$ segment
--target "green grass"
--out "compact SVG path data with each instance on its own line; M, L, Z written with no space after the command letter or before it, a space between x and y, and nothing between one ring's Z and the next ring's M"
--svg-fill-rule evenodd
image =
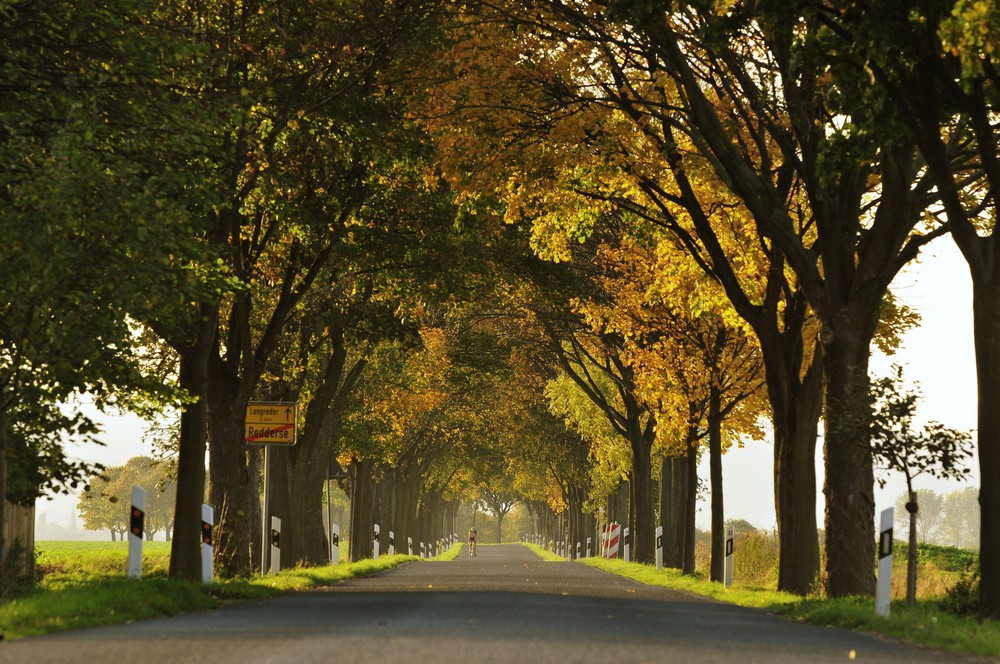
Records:
M128 542L83 542L53 541L38 543L36 547L36 565L42 574L41 587L51 589L82 583L88 583L98 579L122 577L128 561ZM166 574L169 564L170 542L145 542L143 548L143 575Z
M698 575L685 575L674 569L657 570L653 566L599 558L588 558L579 562L650 585L656 585L692 593L739 605L767 610L792 620L830 626L836 626L880 634L929 648L987 656L1000 659L1000 622L957 616L941 610L934 599L921 600L912 608L903 601L892 602L889 618L875 615L873 598L830 599L815 597L802 597L765 588L736 586L729 588ZM547 560L564 560L528 543L530 548Z
M145 542L143 554L143 578L127 579L128 542L37 542L36 559L41 578L33 591L0 604L0 634L5 638L19 638L63 630L119 623L214 607L238 600L275 595L282 592L330 585L352 578L372 575L410 561L419 561L419 557L400 554L333 566L285 569L276 575L255 576L245 579L222 580L209 584L190 583L167 579L170 543ZM440 560L458 555L462 547L456 545L436 559Z

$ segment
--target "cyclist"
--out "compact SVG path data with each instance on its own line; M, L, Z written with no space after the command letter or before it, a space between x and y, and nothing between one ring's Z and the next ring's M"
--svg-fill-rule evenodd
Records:
M469 532L469 540L470 556L476 556L476 547L478 532L474 525Z

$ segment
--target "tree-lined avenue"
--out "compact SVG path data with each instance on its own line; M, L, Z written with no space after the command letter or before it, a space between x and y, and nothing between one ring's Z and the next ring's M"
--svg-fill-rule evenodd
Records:
M316 591L291 593L275 599L249 602L228 608L118 626L76 631L0 644L0 662L142 661L146 664L158 662L462 662L592 662L606 659L625 662L841 662L850 660L886 663L978 660L923 651L849 631L792 623L763 612L710 601L668 589L647 586L579 564L542 561L528 549L517 545L481 546L477 557L463 556L454 561L410 563L373 578L359 579Z

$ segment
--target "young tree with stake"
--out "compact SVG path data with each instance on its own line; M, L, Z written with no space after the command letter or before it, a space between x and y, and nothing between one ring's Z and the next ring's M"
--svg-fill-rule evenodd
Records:
M947 428L939 422L929 422L920 430L913 429L916 405L922 396L918 388L907 391L902 388L902 367L894 365L892 375L873 381L870 393L872 402L871 439L875 461L887 469L902 472L906 479L908 500L905 507L909 515L908 565L907 572L907 603L913 605L916 598L917 533L916 522L918 511L917 495L913 487L913 480L924 472L939 478L964 479L970 471L961 464L971 455L971 433ZM884 476L877 479L883 488L886 480Z

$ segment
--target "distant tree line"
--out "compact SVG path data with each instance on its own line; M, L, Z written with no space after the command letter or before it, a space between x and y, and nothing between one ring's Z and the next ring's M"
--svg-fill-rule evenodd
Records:
M129 530L131 501L133 486L142 487L145 491L144 536L151 541L157 533L163 533L169 542L173 529L174 504L176 493L176 482L167 474L165 465L149 457L138 456L130 458L124 465L109 468L99 474L92 476L87 487L80 496L78 507L85 528L89 530L108 530L112 541L125 540Z
M977 487L970 486L947 493L940 494L932 490L919 490L919 510L916 521L917 527L917 537L920 542L951 546L966 549L978 549L980 530L980 509ZM906 509L906 503L910 501L906 492L895 499L895 527L899 533L907 532L909 525L909 516Z

